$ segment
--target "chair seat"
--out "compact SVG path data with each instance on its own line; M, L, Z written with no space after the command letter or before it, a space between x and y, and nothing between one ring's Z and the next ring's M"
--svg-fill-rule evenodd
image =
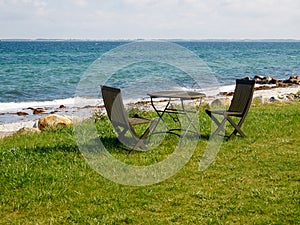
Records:
M208 112L220 115L234 116L239 117L243 116L243 113L242 112L238 112L225 110L205 110Z

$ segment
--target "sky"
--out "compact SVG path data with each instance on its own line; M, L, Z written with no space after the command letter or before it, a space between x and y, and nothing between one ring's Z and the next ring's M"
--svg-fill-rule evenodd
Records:
M0 39L35 39L39 38L60 39L95 39L99 40L114 39L296 39L300 40L300 0L294 0L179 0L0 0Z

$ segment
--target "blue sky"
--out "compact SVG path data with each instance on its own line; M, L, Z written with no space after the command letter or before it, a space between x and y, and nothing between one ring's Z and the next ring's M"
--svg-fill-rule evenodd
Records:
M138 38L151 39L173 39L177 38L186 39L294 39L300 39L300 0L294 0L218 0L0 0L0 38L29 38L33 39L37 38L90 39L134 39Z

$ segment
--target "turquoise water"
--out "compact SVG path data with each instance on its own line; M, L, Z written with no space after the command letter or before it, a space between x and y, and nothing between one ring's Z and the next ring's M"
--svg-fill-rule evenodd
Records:
M0 103L17 102L45 101L70 98L74 97L77 85L83 74L95 60L105 53L114 48L127 43L119 41L0 41ZM252 77L256 75L269 75L281 79L285 79L292 75L300 75L300 42L196 42L178 41L176 43L190 50L200 57L211 69L215 76L222 85L234 84L235 79L248 76ZM178 73L170 70L171 76L179 76L173 79L186 88L191 88L192 84ZM127 76L123 76L118 80L114 81L116 85L122 86L123 80L127 80ZM139 71L135 70L136 76L139 76ZM145 66L141 71L149 70ZM158 66L155 72L160 73ZM169 73L164 70L163 73Z

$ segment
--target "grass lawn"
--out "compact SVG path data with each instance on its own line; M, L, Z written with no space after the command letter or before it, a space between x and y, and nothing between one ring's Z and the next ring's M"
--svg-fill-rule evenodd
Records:
M210 120L202 109L200 113L201 129L203 137L198 143L192 158L180 171L170 178L158 184L138 187L121 185L106 179L90 168L75 143L72 129L49 130L38 134L17 135L0 140L0 224L300 224L300 102L265 104L261 105L254 102L243 126L247 138L238 137L230 141L224 141L214 163L204 171L198 171L199 161L208 143L207 137L210 133ZM163 160L169 153L169 146L175 146L176 137L168 137L162 147L156 152L151 151L129 155L115 141L110 124L106 117L100 117L97 122L100 136L105 139L108 147L116 158L136 165L147 164Z

